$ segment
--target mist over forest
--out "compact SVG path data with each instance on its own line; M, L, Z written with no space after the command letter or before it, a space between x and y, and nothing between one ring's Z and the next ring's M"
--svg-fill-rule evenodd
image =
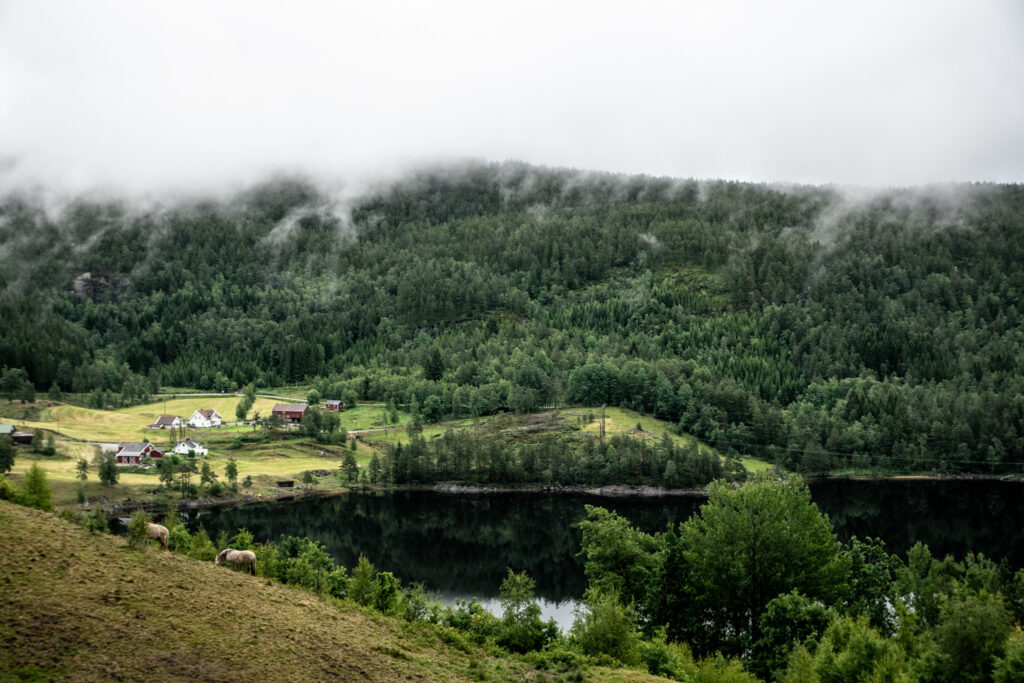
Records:
M132 401L148 384L214 390L313 383L327 399L347 396L406 405L415 399L428 421L563 405L619 405L657 416L727 452L750 454L808 474L848 466L912 470L1019 472L1024 462L1021 296L1024 284L1024 189L1019 185L967 184L868 191L826 186L781 186L592 173L515 164L468 164L422 168L357 194L338 194L309 178L281 175L231 195L147 202L83 197L57 204L29 191L10 192L0 203L0 390L99 394L99 402Z

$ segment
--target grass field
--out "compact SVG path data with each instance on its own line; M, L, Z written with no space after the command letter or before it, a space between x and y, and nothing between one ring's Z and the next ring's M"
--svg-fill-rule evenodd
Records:
M19 447L10 479L18 483L27 470L36 462L45 471L52 490L54 505L67 506L76 504L79 482L76 467L77 458L83 457L90 461L88 478L83 484L85 495L91 501L135 499L141 500L177 499L178 493L165 491L153 492L161 486L156 469L144 474L119 470L118 484L108 489L100 484L93 460L95 447L87 444L61 444L57 456L44 456L32 453L26 448ZM308 470L325 470L333 475L342 461L340 455L325 452L324 456L317 455L323 447L288 443L288 445L262 444L248 450L207 459L221 483L227 481L225 469L231 456L236 458L239 482L251 475L254 485L246 493L261 494L269 493L279 480L290 479L299 482L303 473ZM343 488L339 480L331 475L319 479L318 490L334 490ZM198 476L193 476L193 483L198 484ZM327 447L340 452L340 447Z
M398 425L385 424L386 405L382 403L359 403L355 406L339 413L343 425L348 430L380 429L386 426L397 427L403 427L411 421L411 414L398 410Z
M677 435L671 423L648 416L643 416L634 411L620 408L605 408L605 434L627 433L635 438L660 439L667 432L678 445L697 443L700 449L715 452L713 448L690 435ZM595 419L587 423L583 428L596 434L600 432L601 408L590 408L588 409L573 409L574 413L589 417L592 413ZM740 459L749 472L762 472L771 468L772 464L753 457L744 456Z
M57 456L43 456L31 453L26 447L18 447L14 466L11 471L11 480L17 482L33 464L38 463L47 475L47 480L51 486L54 505L65 506L73 504L77 501L77 492L80 481L77 476L76 463L78 458L84 458L92 463L97 447L87 444L60 444ZM121 472L118 484L109 489L101 485L98 479L95 465L90 463L88 478L83 484L86 497L90 500L110 499L114 500L147 498L149 490L160 485L156 475Z
M379 430L360 435L361 439L371 444L386 443L393 445L404 444L408 443L409 439L407 428L410 420L400 421L398 425L389 425L386 430L378 426L372 429ZM457 420L431 425L424 425L422 432L423 437L427 439L443 434L449 429L459 430L468 428L477 423L484 423L490 420L490 416L485 418Z
M53 432L60 437L83 441L111 442L148 440L161 445L168 439L166 430L151 430L146 428L162 414L177 415L187 420L195 410L213 408L227 421L235 421L235 409L240 397L230 395L221 397L185 397L125 408L114 411L98 410L67 405L48 405L30 420L19 419L16 403L0 406L0 422L7 421L32 429L39 428ZM256 412L268 416L276 400L258 398L249 414L250 418ZM218 429L198 430L189 430L190 435L217 434Z
M90 681L127 680L245 680L262 681L351 680L385 681L404 680L549 680L549 676L520 659L493 654L431 626L407 623L364 610L346 602L329 602L310 593L150 547L140 550L127 549L124 538L93 534L50 515L0 501L0 650L0 681L63 680ZM591 668L587 678L598 681L663 681L636 671Z

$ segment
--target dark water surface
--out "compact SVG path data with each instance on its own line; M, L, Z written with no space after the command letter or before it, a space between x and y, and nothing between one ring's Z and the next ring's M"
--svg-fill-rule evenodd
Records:
M585 516L584 504L600 505L615 510L645 532L662 531L667 524L685 521L705 500L698 497L672 497L648 499L618 499L584 495L502 494L459 496L427 492L353 494L283 503L268 503L193 513L188 523L194 531L201 522L212 537L246 527L258 541L278 540L281 535L307 536L323 543L338 562L351 569L360 554L365 554L378 569L389 570L406 582L417 581L446 597L469 596L493 599L508 568L527 572L536 582L537 594L548 603L565 603L581 596L586 584L579 559L580 530L574 525ZM1005 557L1014 567L1024 567L1024 484L989 481L862 481L836 480L811 483L812 496L821 509L831 517L840 538L875 536L884 539L890 550L902 554L918 540L929 545L934 555L952 554L959 559L968 551L980 552L997 560Z

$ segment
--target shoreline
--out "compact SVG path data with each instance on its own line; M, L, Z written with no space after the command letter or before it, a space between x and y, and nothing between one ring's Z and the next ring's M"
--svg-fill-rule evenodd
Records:
M846 475L803 477L805 483L828 481L850 480L855 481L1001 481L1017 483L1024 483L1024 475L1012 474L958 473L960 474L916 474L894 475Z
M173 508L178 511L199 510L210 510L219 508L238 507L256 503L270 502L274 503L314 497L329 497L351 493L353 489L342 489L326 491L314 491L299 489L293 492L282 492L274 494L253 494L220 498L179 499L167 502L146 502L129 499L116 502L108 506L97 506L105 511L108 517L115 517L141 509L147 512L166 512Z
M707 488L668 488L644 485L564 486L506 487L448 483L443 482L432 485L397 487L356 487L322 491L300 489L264 494L252 494L215 499L207 498L177 500L164 503L135 501L131 499L115 502L108 506L99 506L111 517L122 516L140 508L149 512L165 512L172 508L181 511L239 507L256 503L279 503L308 498L330 497L355 493L429 492L455 496L482 496L500 494L583 495L598 498L633 498L637 499L695 497L708 497ZM1010 483L1024 483L1024 476L971 473L955 474L859 475L805 477L803 481L809 484L832 481L1000 481Z

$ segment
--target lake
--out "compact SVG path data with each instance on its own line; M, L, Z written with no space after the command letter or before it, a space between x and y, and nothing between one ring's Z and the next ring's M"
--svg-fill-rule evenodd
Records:
M418 581L447 600L475 595L491 610L500 613L496 598L507 569L526 572L535 580L545 617L554 617L563 628L571 626L573 605L587 587L582 565L577 558L581 534L575 524L584 518L586 503L613 509L643 531L656 532L690 517L706 499L700 497L610 498L587 495L515 494L454 495L429 492L399 492L391 493L360 493L280 503L265 503L190 513L189 524L193 531L201 523L214 539L220 532L248 528L258 541L278 540L281 535L307 536L323 543L338 562L351 569L362 553L379 569L391 571L405 582ZM1024 484L993 481L877 481L825 480L810 484L813 499L832 520L839 538L878 536L894 552L904 554L917 540L928 544L934 555L952 554L960 560L966 552L980 552L997 560L1005 558L1015 567L1024 567Z

